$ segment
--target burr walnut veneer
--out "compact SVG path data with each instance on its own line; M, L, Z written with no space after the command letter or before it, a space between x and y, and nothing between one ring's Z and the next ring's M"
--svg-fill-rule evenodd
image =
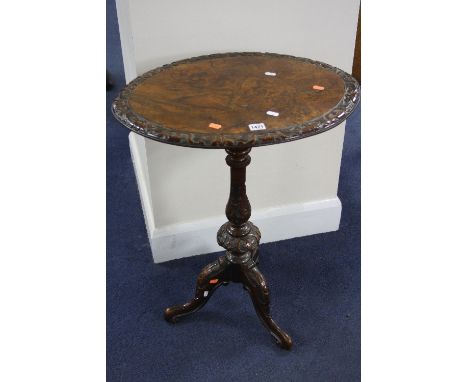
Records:
M219 230L217 236L218 244L226 249L226 254L204 268L198 276L194 298L185 304L167 308L164 317L172 322L201 308L219 286L239 281L249 293L259 317L281 347L288 349L292 346L292 339L271 319L269 291L264 277L258 268L259 229L249 220L251 209L246 193L246 168L250 161L249 153L252 147L287 142L318 134L334 127L345 120L351 113L359 100L359 85L350 75L330 65L304 58L276 54L247 52L208 55L175 62L150 71L135 79L122 90L112 105L114 116L128 128L145 137L165 143L189 147L226 149L227 155L226 160L231 172L231 183L229 199L226 208L227 221Z

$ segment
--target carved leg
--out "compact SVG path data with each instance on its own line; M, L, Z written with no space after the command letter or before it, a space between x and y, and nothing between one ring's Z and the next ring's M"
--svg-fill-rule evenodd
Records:
M270 310L269 291L263 276L257 268L259 243L261 236L259 229L249 219L251 212L251 207L246 192L245 182L246 178L246 166L250 163L249 148L234 148L226 150L228 154L225 160L231 169L231 183L229 199L226 208L226 214L228 221L218 230L217 239L220 246L226 249L226 254L204 268L198 278L196 288L195 297L186 304L167 308L165 312L166 320L173 322L180 317L193 313L203 307L218 286L230 282L241 282L250 295L258 316L282 348L290 349L292 345L292 339L271 319Z
M252 258L256 265L257 264L258 266L259 262L259 249L258 249L253 253Z
M185 304L171 307L166 309L164 315L166 320L170 322L175 322L179 318L197 311L203 307L209 299L213 293L221 284L225 284L229 282L229 279L227 278L226 271L230 264L227 260L225 255L220 257L220 258L206 266L201 272L197 280L195 295L193 299Z
M292 346L292 340L290 336L279 327L271 317L270 310L269 290L264 277L252 260L241 267L242 280L244 287L249 293L258 316L270 332L277 342L280 347L289 350Z

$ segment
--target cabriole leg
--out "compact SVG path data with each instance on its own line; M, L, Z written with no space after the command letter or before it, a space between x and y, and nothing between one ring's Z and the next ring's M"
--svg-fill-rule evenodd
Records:
M193 299L184 304L171 307L166 309L164 315L166 320L170 322L174 322L179 318L195 312L202 308L207 302L213 293L220 285L228 282L225 272L230 263L226 260L226 256L222 256L215 261L206 266L201 272L197 279L195 295Z
M241 149L226 149L227 153L226 161L231 169L231 182L229 199L226 208L226 214L228 221L218 230L217 239L219 245L226 249L226 254L204 268L198 278L196 288L195 297L185 304L167 308L165 312L165 319L172 322L181 317L195 312L204 306L214 291L221 285L230 282L241 282L249 293L258 316L262 322L267 328L280 346L285 349L290 349L292 345L291 337L280 328L271 317L269 291L264 277L257 268L259 244L261 235L259 229L250 221L251 207L246 192L245 182L246 178L246 167L250 163L249 148Z

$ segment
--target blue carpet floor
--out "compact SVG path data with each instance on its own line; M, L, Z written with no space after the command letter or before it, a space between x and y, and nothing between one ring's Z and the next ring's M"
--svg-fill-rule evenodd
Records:
M217 257L222 252L188 258L157 265L153 263L128 146L128 132L111 116L110 105L117 92L125 84L114 0L107 0L107 68L113 76L115 89L107 93L107 367L108 382L167 381L298 381L351 382L360 380L360 107L347 122L339 189L339 196L343 204L340 231L261 245L261 269L268 281L271 292L273 318L293 337L293 348L290 352L279 349L257 318L247 293L236 283L217 291L203 310L172 325L163 320L163 311L167 306L184 302L193 294L195 278L203 266Z

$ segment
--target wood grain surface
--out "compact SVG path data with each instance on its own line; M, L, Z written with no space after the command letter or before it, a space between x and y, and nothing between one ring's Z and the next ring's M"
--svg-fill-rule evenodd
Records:
M258 53L235 53L199 57L181 61L150 71L129 84L121 93L114 103L113 110L117 118L129 128L149 138L169 143L199 147L255 146L297 139L323 131L336 125L347 117L358 101L359 86L352 77L336 68L311 60L282 55ZM252 131L249 125L264 123L264 129Z

